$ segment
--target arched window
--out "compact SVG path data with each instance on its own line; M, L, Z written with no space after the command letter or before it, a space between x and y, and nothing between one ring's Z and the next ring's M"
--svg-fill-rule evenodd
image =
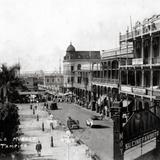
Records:
M113 61L112 64L112 69L117 69L118 67L118 62L117 61Z
M144 108L145 110L149 110L149 103L147 102L144 103Z

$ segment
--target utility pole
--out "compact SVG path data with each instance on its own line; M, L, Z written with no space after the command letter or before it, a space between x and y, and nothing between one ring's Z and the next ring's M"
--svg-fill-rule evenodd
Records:
M61 58L60 56L59 63L59 72L61 75Z

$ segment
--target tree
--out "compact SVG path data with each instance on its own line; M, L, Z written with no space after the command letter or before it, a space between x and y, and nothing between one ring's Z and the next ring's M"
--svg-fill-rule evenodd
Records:
M0 91L2 104L0 104L0 138L8 145L13 144L13 139L18 136L18 131L20 122L19 120L18 107L14 104L8 102L10 102L14 99L16 99L16 95L18 98L18 90L17 92L18 87L23 86L22 80L19 78L18 71L20 70L20 66L17 64L10 67L7 67L7 66L3 64L1 67L0 74Z
M13 139L13 138L19 136L17 134L19 124L20 124L18 112L18 107L14 104L10 103L6 103L0 106L0 129L1 137L0 137L2 140L6 139L6 144L11 144L11 143Z
M22 82L17 73L20 69L20 65L18 64L14 65L10 67L8 67L4 64L3 64L0 71L0 83L1 95L1 99L2 103L6 103L10 100L9 99L13 94L17 88L17 87L22 85Z

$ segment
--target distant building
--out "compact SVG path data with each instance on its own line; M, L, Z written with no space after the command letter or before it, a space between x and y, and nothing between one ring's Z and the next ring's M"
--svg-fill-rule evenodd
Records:
M24 81L24 85L27 89L29 91L36 91L38 90L38 86L39 84L42 85L44 84L44 73L43 71L39 71L37 72L29 72L21 73L20 76L23 80Z
M24 81L24 85L27 89L29 91L37 91L38 89L38 78L35 76L27 75L29 76L20 76L22 77Z
M63 75L59 73L51 73L49 74L45 74L44 77L44 87L49 90L55 92L55 93L62 92L63 84Z

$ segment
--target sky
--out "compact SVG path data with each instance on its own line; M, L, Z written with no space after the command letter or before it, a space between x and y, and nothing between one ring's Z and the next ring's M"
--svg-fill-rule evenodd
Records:
M22 72L29 71L35 71L39 70L50 71L58 70L60 60L61 58L61 65L68 46L71 41L77 50L106 50L119 47L119 33L125 33L126 29L131 26L131 20L133 26L136 21L141 21L145 18L148 18L155 14L160 14L160 0L85 0L0 0L0 64L5 63L10 66L20 61Z

